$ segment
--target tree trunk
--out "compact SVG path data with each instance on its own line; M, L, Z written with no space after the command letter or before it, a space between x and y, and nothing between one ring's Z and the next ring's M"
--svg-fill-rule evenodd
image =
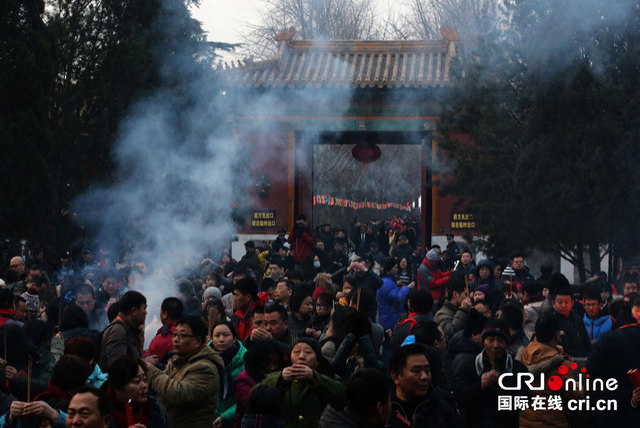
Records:
M582 244L578 244L576 248L576 257L578 262L577 267L578 268L579 280L582 285L586 280L586 273L584 257L584 248ZM572 282L572 277L569 281Z
M599 244L594 242L591 242L589 245L590 270L591 276L595 275L599 273L601 269L600 256L600 251Z

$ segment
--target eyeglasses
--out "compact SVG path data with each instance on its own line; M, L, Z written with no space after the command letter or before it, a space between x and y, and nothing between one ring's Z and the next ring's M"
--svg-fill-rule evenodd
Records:
M172 337L174 338L178 338L181 340L188 337L196 337L196 336L192 334L189 334L175 333L176 332L172 333Z

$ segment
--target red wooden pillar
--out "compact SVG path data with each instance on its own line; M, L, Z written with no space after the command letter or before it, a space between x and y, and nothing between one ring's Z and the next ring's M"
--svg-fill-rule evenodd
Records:
M423 133L421 141L421 165L422 163L421 173L421 243L426 250L431 245L433 213L432 208L432 188L431 165L432 143L432 133Z

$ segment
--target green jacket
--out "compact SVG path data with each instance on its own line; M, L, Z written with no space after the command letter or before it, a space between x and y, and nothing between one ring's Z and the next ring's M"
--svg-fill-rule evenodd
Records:
M435 313L434 320L443 330L448 341L458 330L463 330L466 324L469 310L461 307L457 307L449 301L445 300L444 305Z
M216 416L222 416L223 427L233 427L236 410L236 399L235 392L230 394L224 399L219 398L216 410ZM230 372L231 381L230 388L234 388L234 381L237 377L245 368L244 356L247 351L240 340L235 341L239 344L238 350L232 360L230 366L224 369Z
M214 419L217 402L219 386L219 375L224 369L224 363L221 357L206 345L202 345L195 353L185 356L174 355L169 361L164 371L152 367L147 372L149 383L166 409L173 427L209 427Z
M285 428L301 427L315 428L325 407L329 403L336 408L344 408L346 401L345 390L341 381L325 376L314 370L315 382L299 381L286 382L282 378L281 372L276 372L269 375L257 385L276 387L283 395Z

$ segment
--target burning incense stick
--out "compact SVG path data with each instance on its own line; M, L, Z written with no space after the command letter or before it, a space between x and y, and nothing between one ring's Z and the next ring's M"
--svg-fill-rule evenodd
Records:
M3 349L5 363L7 360L7 330L4 330L3 333L3 344L4 348Z
M357 295L356 310L359 310L361 294L362 290L362 287L359 287L357 290Z
M32 373L32 356L30 353L28 357L27 378L27 402L31 402L31 393Z
M132 406L132 401L130 398L125 405L126 412L127 424L128 426L132 426L136 424L135 423Z

